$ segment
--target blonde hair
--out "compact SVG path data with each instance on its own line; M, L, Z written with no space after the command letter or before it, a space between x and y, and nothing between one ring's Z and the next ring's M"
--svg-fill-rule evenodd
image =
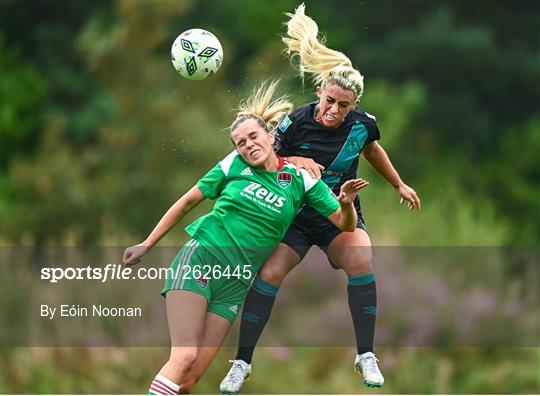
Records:
M290 57L299 56L299 72L303 79L304 73L313 74L313 79L316 85L324 86L329 83L334 83L345 89L353 91L358 101L363 93L364 86L362 74L354 68L349 58L344 53L327 48L324 44L324 38L320 40L317 38L319 32L318 27L315 21L305 14L305 4L300 4L293 14L287 13L289 20L284 24L287 28L287 35L281 38L286 45L286 51Z
M273 131L283 117L292 111L293 105L286 96L282 96L277 99L272 100L274 93L280 80L262 83L259 89L255 88L251 96L245 101L240 103L236 118L229 129L231 133L241 122L248 119L253 119L257 120L260 126L268 132Z

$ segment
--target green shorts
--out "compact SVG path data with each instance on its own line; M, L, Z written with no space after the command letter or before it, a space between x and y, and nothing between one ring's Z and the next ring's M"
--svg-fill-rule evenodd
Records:
M200 294L206 298L208 302L207 311L217 314L233 323L238 315L248 292L249 285L243 282L236 277L230 276L229 272L225 271L225 264L220 262L195 240L191 239L181 248L171 265L171 270L166 280L161 294L165 296L169 290L185 290Z

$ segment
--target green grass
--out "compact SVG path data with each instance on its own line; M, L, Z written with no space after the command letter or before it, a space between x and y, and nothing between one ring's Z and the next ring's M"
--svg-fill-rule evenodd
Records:
M348 348L311 348L261 348L256 352L251 378L245 385L244 394L257 393L277 394L282 393L302 394L307 393L317 394L432 393L472 394L477 393L540 393L540 348L450 348L446 349L424 348L378 348L379 363L386 379L386 385L378 391L362 386L362 380L353 370L354 349ZM168 356L168 348L12 348L3 350L2 393L144 393L155 374ZM219 383L229 367L228 359L233 357L235 351L224 347L195 390L195 394L217 393Z

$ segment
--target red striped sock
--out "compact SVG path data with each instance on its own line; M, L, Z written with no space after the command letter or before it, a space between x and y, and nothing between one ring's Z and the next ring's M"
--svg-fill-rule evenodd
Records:
M172 381L159 374L157 374L150 386L148 393L150 395L178 395L180 388L180 386L176 384Z

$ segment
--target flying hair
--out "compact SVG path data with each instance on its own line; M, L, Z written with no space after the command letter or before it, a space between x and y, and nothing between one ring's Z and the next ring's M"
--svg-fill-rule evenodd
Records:
M358 101L363 93L363 77L359 71L354 68L349 58L341 52L333 50L325 46L324 37L319 40L318 35L319 33L318 26L315 21L305 14L305 5L302 4L296 8L294 14L286 13L289 19L285 24L287 31L286 35L282 39L286 46L286 51L291 58L295 57L299 58L299 69L300 75L303 79L305 73L312 74L315 84L323 87L329 83L334 83L345 89L352 90L355 94Z
M230 132L234 131L240 122L249 119L253 119L257 120L260 126L268 132L273 131L282 118L293 110L293 105L286 96L282 96L274 100L272 98L280 80L262 83L259 88L255 88L252 94L247 100L240 103L236 118L230 128Z

